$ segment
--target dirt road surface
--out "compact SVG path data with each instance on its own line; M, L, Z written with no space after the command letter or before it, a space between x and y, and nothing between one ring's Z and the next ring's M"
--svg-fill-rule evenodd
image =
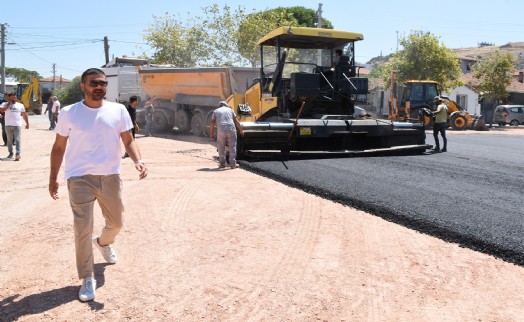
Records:
M79 281L76 276L71 212L64 180L60 181L60 201L51 200L47 190L49 155L54 136L49 130L46 116L30 116L31 129L23 131L23 150L21 162L2 161L0 183L0 321L169 321L524 321L524 268L424 235L362 212L300 191L240 169L219 170L214 159L216 152L207 139L184 136L144 137L139 134L137 140L150 172L146 180L140 181L130 159L123 160L123 177L126 203L125 226L114 245L120 260L116 265L105 264L100 254L95 251L97 292L95 301L83 303L78 300ZM99 208L95 208L95 231L99 232L103 224ZM7 156L7 147L0 147L0 156Z

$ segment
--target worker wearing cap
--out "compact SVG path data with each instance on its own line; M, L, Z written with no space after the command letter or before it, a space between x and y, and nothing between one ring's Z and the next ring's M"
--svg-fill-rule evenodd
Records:
M228 165L233 169L238 167L236 160L237 127L240 135L243 136L243 131L241 126L236 117L236 115L233 110L229 107L225 101L221 101L218 108L213 111L210 126L210 137L212 141L214 138L214 129L217 124L217 146L219 157L219 168L226 168L226 161L225 150L226 144L229 148L229 161Z
M433 113L435 117L433 128L433 134L435 142L435 147L432 149L436 152L447 152L447 140L446 136L447 120L447 105L443 104L440 96L436 96L434 99L434 102L437 108ZM443 140L443 147L441 150L440 147L438 137L439 131L441 135Z

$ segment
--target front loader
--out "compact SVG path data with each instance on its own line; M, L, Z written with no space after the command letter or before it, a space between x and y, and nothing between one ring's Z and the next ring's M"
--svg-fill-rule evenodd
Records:
M28 85L23 84L19 84L17 90L17 97L24 106L27 112L31 111L35 114L38 115L42 114L42 96L38 78L33 77Z
M483 118L469 113L448 97L440 95L437 82L429 80L410 80L405 82L402 95L400 99L396 99L396 72L394 71L391 78L392 80L390 103L392 107L389 116L390 120L419 122L423 123L426 128L431 128L433 124L432 116L430 112L436 108L433 101L436 96L440 96L443 104L447 105L448 115L448 126L455 130L480 129L484 123Z

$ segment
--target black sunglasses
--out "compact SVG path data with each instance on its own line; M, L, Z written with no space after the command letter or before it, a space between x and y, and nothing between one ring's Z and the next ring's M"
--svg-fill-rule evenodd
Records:
M98 81L92 80L88 82L91 87L98 87L98 86L102 87L106 87L108 83L107 81Z

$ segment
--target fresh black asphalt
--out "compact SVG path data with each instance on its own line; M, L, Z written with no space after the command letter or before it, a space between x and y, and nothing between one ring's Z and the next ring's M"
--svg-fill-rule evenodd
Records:
M242 161L242 168L337 202L348 205L410 228L494 256L524 267L524 136L514 135L493 135L485 133L472 133L464 134L448 132L448 152L416 155L357 157L330 159L273 160L260 160ZM427 131L427 143L433 144L432 135Z

